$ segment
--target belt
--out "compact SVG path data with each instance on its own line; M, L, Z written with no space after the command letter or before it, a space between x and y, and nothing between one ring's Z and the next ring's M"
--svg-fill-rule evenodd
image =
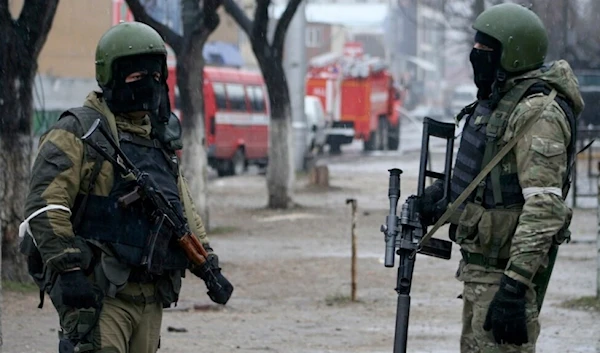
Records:
M461 254L464 261L468 264L472 264L482 266L487 268L491 267L497 269L504 270L508 264L509 259L495 259L488 257L484 256L483 254L475 253L468 252L462 249L460 250Z
M132 295L120 293L117 293L116 296L118 298L131 303L139 305L150 304L152 304L157 302L156 298L154 295L148 296L142 295Z

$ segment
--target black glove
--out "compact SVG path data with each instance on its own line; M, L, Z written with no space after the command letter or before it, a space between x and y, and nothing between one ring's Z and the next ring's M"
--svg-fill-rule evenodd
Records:
M212 301L216 303L225 305L231 296L234 288L232 284L221 274L221 269L218 265L218 256L214 254L209 254L206 262L202 266L198 266L191 270L194 274L203 279L208 290L207 294Z
M100 308L103 296L99 290L95 290L93 286L87 279L82 270L75 270L61 273L58 280L58 284L61 291L62 303L67 306L77 308Z
M483 327L485 331L492 331L495 341L499 344L513 344L519 346L528 342L527 325L527 321L525 307L526 302L525 296L528 286L505 275L501 279L500 287L490 304Z
M444 197L443 183L441 181L437 181L425 189L422 195L416 198L416 211L419 213L422 223L426 226L433 224L440 218L447 208L449 202Z

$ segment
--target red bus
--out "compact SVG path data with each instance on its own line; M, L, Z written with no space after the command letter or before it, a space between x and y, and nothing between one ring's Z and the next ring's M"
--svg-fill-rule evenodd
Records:
M204 70L204 92L206 145L209 165L215 169L219 176L236 175L242 174L251 163L263 168L268 164L269 129L269 119L270 115L266 88L261 73L252 71L231 68L206 66ZM168 78L168 82L173 110L178 111L178 97L175 70L171 68Z

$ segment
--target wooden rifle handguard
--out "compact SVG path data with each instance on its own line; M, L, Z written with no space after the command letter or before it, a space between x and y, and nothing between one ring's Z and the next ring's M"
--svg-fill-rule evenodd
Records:
M192 262L197 265L203 265L206 261L208 254L201 243L196 236L191 233L187 233L182 237L178 239L178 243L183 249L188 259Z

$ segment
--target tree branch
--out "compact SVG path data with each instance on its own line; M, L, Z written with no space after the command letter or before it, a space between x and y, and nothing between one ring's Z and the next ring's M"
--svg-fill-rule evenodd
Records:
M239 6L234 0L223 0L223 5L226 11L242 29L250 39L252 37L253 23Z
M53 20L58 4L58 0L25 0L21 13L15 24L15 26L22 37L27 49L36 59L47 37L49 31L52 25Z
M144 23L150 26L156 30L177 55L181 52L183 45L183 38L172 30L167 26L157 21L148 14L139 0L125 0L136 21Z
M203 12L203 19L204 27L208 30L209 34L213 32L218 26L220 22L219 16L217 12L218 8L222 5L222 0L204 0L204 4L202 12Z
M290 0L287 5L285 9L278 22L275 32L272 44L277 53L282 53L286 35L287 30L297 10L299 5L303 0Z
M268 10L271 0L257 0L254 18L252 34L251 35L251 41L254 43L258 43L263 42L268 45L267 31L269 18L268 14Z

